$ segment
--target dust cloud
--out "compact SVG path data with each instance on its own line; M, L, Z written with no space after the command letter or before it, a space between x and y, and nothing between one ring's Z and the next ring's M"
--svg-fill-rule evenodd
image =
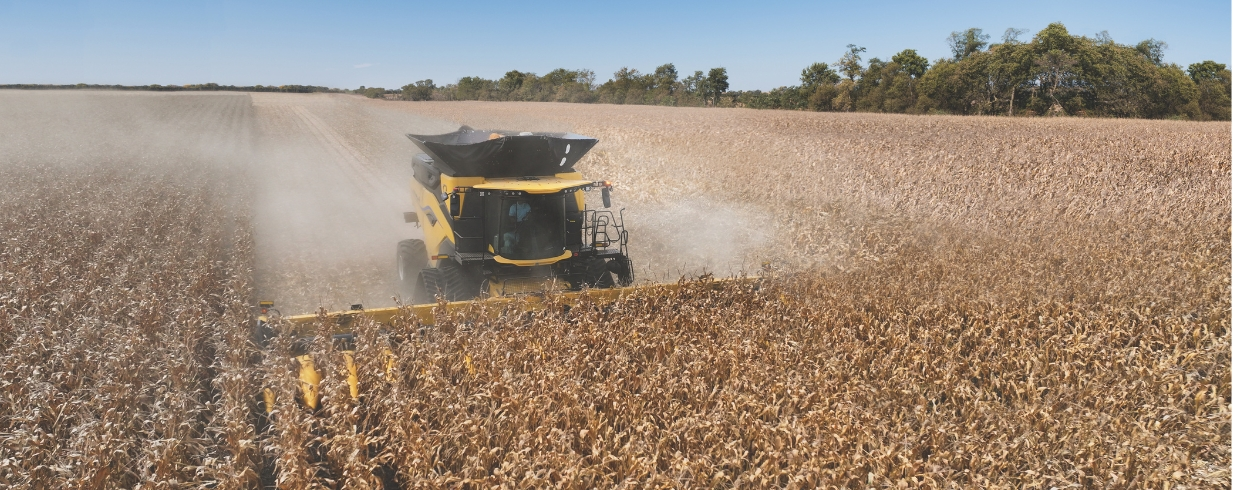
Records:
M400 121L371 117L371 111L353 104L348 97L265 94L252 96L259 130L254 169L258 183L254 222L256 262L256 286L262 299L273 299L285 314L313 312L321 306L333 311L360 303L367 307L393 306L400 293L394 276L396 245L402 239L422 237L419 229L403 221L403 212L410 210L409 164L414 148L404 133L439 130L435 123L407 117Z
M199 204L228 214L228 228L201 238L229 243L236 231L237 222L246 212L246 181L242 178L250 161L252 142L251 102L245 94L175 94L92 91L34 91L0 90L0 181L6 189L0 193L0 209L26 209L36 202L55 200L113 199L116 192L134 189L178 203L197 193L205 192L212 197ZM81 202L83 212L58 218L91 229L105 228L112 217L106 214L107 203ZM41 216L29 216L31 220L48 219Z
M650 145L651 135L638 135L624 122L588 115L599 108L586 105L552 104L558 109L569 109L583 124L531 111L538 104L455 102L448 106L408 103L399 104L363 101L380 115L399 113L427 117L424 111L453 122L442 126L443 130L451 130L462 124L474 127L542 131L574 132L600 139L599 143L576 167L587 179L610 180L617 185L612 193L613 213L624 209L624 218L630 234L630 253L638 282L667 282L710 273L719 276L755 273L771 256L769 240L777 235L775 219L767 213L765 207L728 199L703 188L702 182L718 180L711 169L710 160L719 154L713 149L694 148L680 152L669 152L664 145ZM587 208L603 209L599 193L587 193ZM660 135L652 135L655 142L666 143Z
M255 232L259 293L276 300L287 312L310 312L320 306L337 310L358 302L367 307L391 306L399 291L394 276L396 244L402 239L422 237L418 228L403 222L402 212L410 210L409 161L416 150L404 133L432 134L453 131L463 124L477 128L569 132L577 129L564 122L518 114L487 116L444 115L436 119L401 110L406 104L371 104L355 97L323 95L288 95L254 94L253 99L260 132L259 167L263 184L256 207ZM663 282L710 273L725 275L755 272L761 265L761 251L772 235L769 217L753 208L711 198L701 193L681 192L673 196L649 190L652 184L633 180L613 192L614 212L624 208L630 237L630 249L638 282ZM589 178L608 179L611 165L593 166L589 158L577 167ZM602 209L599 193L588 193L588 208Z
M41 178L91 179L119 175L152 192L173 184L209 190L238 226L251 226L255 256L255 299L273 299L285 314L311 313L321 307L336 311L360 302L367 307L391 306L400 299L394 271L396 246L400 240L421 237L420 229L403 221L403 212L411 210L409 161L416 150L405 133L432 134L453 131L463 123L482 129L578 132L603 139L602 148L624 144L559 121L516 113L486 117L444 114L429 117L404 110L405 104L373 104L357 97L341 95L113 92L103 91L0 91L0 175L7 184L20 187ZM771 237L766 217L749 208L695 193L662 194L651 190L659 185L633 175L614 192L615 212L624 207L638 282L661 282L711 272L722 275L755 270L760 265L755 255ZM614 179L639 162L623 157L611 162L594 158L577 166L590 178ZM598 193L589 193L589 207L601 209ZM2 200L23 198L21 192L10 192Z
M630 235L630 254L634 261L635 271L638 281L671 282L683 277L693 277L709 273L718 276L755 273L761 266L762 256L757 253L768 241L773 233L768 226L769 220L760 211L702 197L666 203L635 203L626 209L625 215Z
M232 176L225 171L245 166L251 147L250 104L248 96L241 94L171 94L92 91L36 91L0 90L0 168L7 171L40 168L70 177L80 176L82 172L121 172L172 175L193 168L197 179L199 170L210 171L211 176Z

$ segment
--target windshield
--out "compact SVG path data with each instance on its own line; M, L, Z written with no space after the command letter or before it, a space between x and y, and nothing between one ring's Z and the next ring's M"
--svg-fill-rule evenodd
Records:
M565 249L565 211L563 193L552 195L526 195L504 196L499 200L499 206L491 210L491 214L499 224L491 236L492 248L502 257L515 260L531 260L551 258L561 255Z

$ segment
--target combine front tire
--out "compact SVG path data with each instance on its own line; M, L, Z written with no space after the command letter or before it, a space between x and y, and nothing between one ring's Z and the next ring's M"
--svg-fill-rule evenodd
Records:
M437 267L428 267L423 269L420 276L426 296L426 302L434 302L439 295L448 301L464 301L472 299L478 296L480 288L479 282L473 279L461 265L450 259L441 259Z
M440 269L432 267L428 267L422 269L417 276L421 297L417 298L419 302L424 303L434 302L439 295L444 295L442 275Z
M474 280L462 265L450 259L444 259L439 262L439 269L442 280L444 296L450 301L463 301L470 300L476 297L480 290L479 281Z

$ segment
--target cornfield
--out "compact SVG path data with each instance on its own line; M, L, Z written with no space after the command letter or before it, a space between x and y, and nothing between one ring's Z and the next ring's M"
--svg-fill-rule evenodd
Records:
M907 116L529 103L382 103L347 96L0 92L0 345L0 484L18 487L415 488L466 487L1230 487L1230 123ZM411 147L401 134L452 130L458 125L583 132L602 141L577 168L616 183L615 200L626 208L640 282L683 282L675 293L642 292L610 305L581 300L566 312L555 305L523 315L443 314L430 326L405 317L390 325L354 322L361 397L352 399L326 323L307 348L324 373L322 410L300 407L290 340L281 336L263 351L250 343L251 304L274 298L285 313L393 304L392 248L417 231L402 224ZM273 413L263 414L256 396L265 386L277 394ZM722 286L699 277L751 276Z

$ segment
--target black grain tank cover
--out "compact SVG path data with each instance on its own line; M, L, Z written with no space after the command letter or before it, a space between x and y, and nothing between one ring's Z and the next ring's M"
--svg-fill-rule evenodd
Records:
M572 167L597 143L596 139L572 133L526 132L481 130L475 130L467 126L463 126L455 132L439 135L407 135L417 146L433 158L435 166L447 175L455 177L481 177L492 178L534 176L544 176L573 171Z

